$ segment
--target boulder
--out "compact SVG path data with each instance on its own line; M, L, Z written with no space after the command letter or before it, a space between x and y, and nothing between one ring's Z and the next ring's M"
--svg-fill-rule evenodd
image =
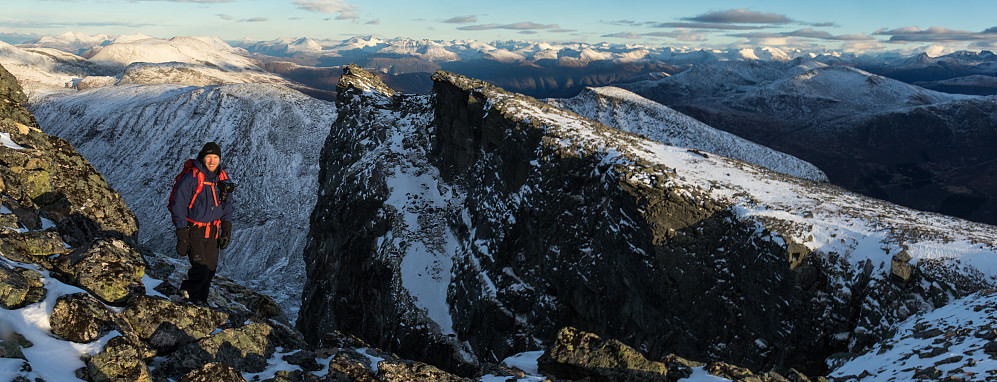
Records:
M140 253L122 240L116 239L101 239L87 248L78 250L63 259L61 265L66 273L72 275L76 285L82 288L108 304L122 306L131 296L144 294L144 288L141 280L145 273L145 262Z
M49 318L52 332L57 335L70 341L81 343L87 343L99 338L117 327L114 316L116 314L89 294L83 293L76 293L59 297Z
M353 351L340 351L336 356L331 359L329 365L328 380L338 382L356 381L357 382L373 382L377 381L369 368L370 359Z
M324 368L316 362L316 354L314 351L306 350L301 350L299 351L282 357L282 359L290 364L298 366L307 371L316 371L321 370Z
M538 360L541 373L555 376L559 379L587 379L591 381L669 381L667 368L663 363L650 361L634 349L616 340L605 340L594 334L583 332L567 326L558 332L555 343Z
M209 363L189 373L179 380L182 382L244 382L246 381L236 369L221 363Z
M156 370L171 378L176 378L186 374L204 364L219 362L244 372L261 372L267 367L267 361L274 352L273 342L271 338L272 328L268 325L260 323L252 323L236 329L227 329L193 343L187 345L172 353L169 358Z
M444 371L434 366L420 362L402 361L381 361L378 365L377 377L380 381L387 382L423 381L428 382L470 382L470 379L463 378Z
M122 313L122 317L135 329L141 339L150 341L157 333L161 336L156 340L176 343L176 341L168 341L162 336L178 330L181 335L189 337L192 341L206 337L227 320L229 316L224 313L188 304L178 304L171 301L142 295L136 298L132 304Z
M100 353L92 357L88 363L88 370L93 382L112 381L145 381L152 382L153 380L149 367L142 359L141 350L125 337L120 336L111 339Z
M12 255L20 254L25 255L12 258L14 260L33 263L46 264L45 258L52 255L67 253L68 251L63 240L57 232L41 231L17 232L7 231L0 235L3 244L0 244L0 248L5 254Z

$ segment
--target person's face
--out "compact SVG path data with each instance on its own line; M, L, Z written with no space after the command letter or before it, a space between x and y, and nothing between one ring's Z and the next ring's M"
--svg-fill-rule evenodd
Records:
M207 170L213 172L218 168L220 162L220 158L218 155L211 154L204 156L204 163Z

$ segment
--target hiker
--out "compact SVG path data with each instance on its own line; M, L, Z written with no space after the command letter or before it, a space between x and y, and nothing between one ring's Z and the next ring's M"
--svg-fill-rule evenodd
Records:
M215 142L207 142L199 153L196 160L188 160L184 167L184 171L176 178L169 205L177 239L176 250L180 256L187 256L191 265L186 278L180 285L181 294L187 301L203 306L207 304L209 286L217 268L219 250L224 249L230 244L231 235L232 201L228 194L235 188L220 164L221 158L221 149Z

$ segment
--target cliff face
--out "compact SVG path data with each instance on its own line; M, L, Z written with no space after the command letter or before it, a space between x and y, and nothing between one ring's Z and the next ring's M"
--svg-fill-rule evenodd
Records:
M358 335L385 349L465 373L480 363L548 345L560 327L571 326L615 338L657 357L672 352L698 359L720 359L759 369L794 367L811 374L823 373L830 354L863 350L887 333L891 323L992 283L987 257L994 252L994 228L912 211L705 152L664 146L482 82L438 71L431 96L399 96L360 68L348 67L340 83L339 117L323 150L318 202L312 215L310 238L305 253L308 275L298 326L310 339L335 328Z

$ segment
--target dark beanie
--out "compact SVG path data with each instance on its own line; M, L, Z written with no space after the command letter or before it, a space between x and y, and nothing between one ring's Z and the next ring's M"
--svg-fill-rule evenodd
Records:
M207 142L204 146L198 155L198 159L202 159L208 155L213 154L221 157L221 151L219 146L214 142Z

